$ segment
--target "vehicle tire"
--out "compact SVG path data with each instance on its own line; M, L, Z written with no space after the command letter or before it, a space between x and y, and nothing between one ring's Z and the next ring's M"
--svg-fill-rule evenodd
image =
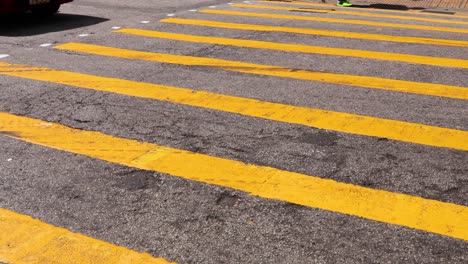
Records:
M49 5L41 7L34 8L31 10L34 15L43 16L47 16L52 15L58 12L59 8L60 8L60 4L51 4L53 5Z

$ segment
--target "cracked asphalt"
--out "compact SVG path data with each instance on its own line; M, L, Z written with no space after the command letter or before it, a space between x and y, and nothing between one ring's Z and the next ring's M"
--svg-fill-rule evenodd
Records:
M188 180L153 171L146 171L0 136L0 207L110 243L179 263L468 263L468 244L465 240L320 209L252 196L242 191ZM118 0L79 0L61 7L60 15L47 19L35 18L27 14L3 19L0 28L0 54L9 54L2 61L191 89L281 103L468 131L468 108L465 100L373 89L350 88L344 85L225 71L217 68L188 66L99 56L53 49L54 45L72 42L79 42L137 50L223 59L304 69L468 87L468 70L455 67L441 67L347 57L285 52L131 36L112 32L112 27L137 28L200 35L402 53L468 60L467 47L423 45L271 32L249 31L190 26L157 22L170 14L191 19L214 19L225 22L350 31L406 36L466 40L466 34L314 22L205 14L191 11L215 7L240 11L223 0L204 1L144 0L133 2ZM370 188L468 206L468 152L321 129L179 104L0 75L0 111L43 120L83 130L90 130L121 137L304 174ZM269 10L264 12L282 14L286 12ZM388 19L372 18L379 23ZM48 42L52 47L40 47Z

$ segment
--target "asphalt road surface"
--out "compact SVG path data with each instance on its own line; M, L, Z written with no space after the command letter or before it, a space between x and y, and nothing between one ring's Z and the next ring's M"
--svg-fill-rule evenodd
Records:
M79 0L63 6L58 16L40 19L27 14L1 19L0 36L0 263L443 263L468 263L468 14L449 14L355 8L336 8L330 4L247 1L157 0Z

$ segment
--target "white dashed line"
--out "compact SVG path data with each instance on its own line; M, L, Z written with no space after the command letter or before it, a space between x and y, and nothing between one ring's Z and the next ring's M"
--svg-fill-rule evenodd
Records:
M167 14L168 17L172 17L176 15L174 14Z
M121 29L122 28L118 26L114 26L113 28L112 26L112 29L117 30L117 29Z
M38 46L42 47L48 47L52 45L52 43L45 43Z
M0 54L0 59L2 59L10 56L7 54Z
M216 8L216 6L209 6L209 8Z
M80 34L79 37L85 37L89 36L89 34Z
M140 23L145 24L149 23L151 21L140 21Z
M188 11L192 12L197 12L197 10L195 9L193 9Z

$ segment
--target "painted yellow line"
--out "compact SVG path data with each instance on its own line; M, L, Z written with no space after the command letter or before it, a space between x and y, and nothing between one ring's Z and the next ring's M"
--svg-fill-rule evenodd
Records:
M412 143L463 150L468 150L468 131L445 128L407 122L339 112L262 101L251 99L174 87L103 77L70 72L46 68L4 63L0 63L0 75L17 77L49 82L76 87L158 100L221 111L270 120L304 125L310 127L331 130L353 134L383 138Z
M369 59L403 62L436 66L456 68L463 68L468 69L468 60L415 55L381 52L369 51L353 49L346 49L294 44L249 40L227 38L200 36L196 35L182 34L147 30L127 28L118 30L114 32L156 38L161 38L181 41L222 45L251 48L305 53L314 54L321 54Z
M316 29L279 26L270 26L250 24L232 23L207 20L199 20L176 18L161 19L161 22L177 24L222 28L230 29L272 32L283 32L300 34L325 36L345 38L360 39L379 41L420 44L429 45L442 45L447 46L468 47L468 41L444 39L425 38L419 37L411 37L397 36L352 32L325 30Z
M330 23L339 23L345 25L349 24L382 27L387 27L408 29L419 30L434 31L438 31L456 33L468 33L468 29L430 26L403 24L395 23L379 22L360 20L346 19L330 18L307 16L274 14L266 13L245 12L222 10L209 9L205 10L200 10L199 12L203 13L223 15L243 16L250 17L258 17L276 19L287 19L291 20L312 21L316 21Z
M234 72L262 75L313 81L337 84L358 87L410 93L459 99L468 99L468 88L441 84L423 83L374 77L320 72L308 70L294 69L277 66L257 64L203 57L199 57L156 53L124 49L89 44L77 43L69 43L55 46L56 49L106 56L129 59L150 61L191 66L212 67Z
M74 263L89 263L112 264L123 263L148 264L152 263L159 264L169 264L166 260L159 258L154 258L150 255L137 252L102 241L98 240L61 228L48 224L24 215L0 208L0 262L16 264L29 263L61 263L65 264ZM1 132L5 132L5 128L11 125L19 124L17 117L12 116L12 119L4 119L5 115L0 114L2 118Z
M267 5L263 5L243 4L233 4L229 6L245 8L270 9L271 10L296 11L300 12L321 13L328 13L335 12L335 10L327 9L321 9L303 8L283 7L279 6Z
M253 195L265 198L285 201L306 206L360 217L386 223L408 227L464 240L468 240L468 207L409 195L373 189L302 174L216 157L123 138L119 138L97 132L75 129L57 124L0 112L0 132L10 137L27 142L91 157L136 168L155 171L200 182L222 186L247 192Z
M348 15L365 17L369 17L386 18L403 20L412 21L417 21L437 23L453 24L464 25L468 25L468 21L462 21L442 19L426 18L422 17L406 16L389 15L383 14L378 14L359 12L346 11L336 10L316 9L306 8L297 8L276 6L272 6L245 4L235 4L231 6L245 8L268 9L272 10L295 11L300 12L323 13L330 13L344 15Z
M425 12L414 10L395 10L372 8L370 5L369 7L360 9L358 8L354 8L355 11L359 10L363 12L370 11L374 13L396 13L408 15L412 16L416 15L427 16L441 17L450 18L462 18L460 19L468 18L468 15L464 14L460 12L455 12L455 14L444 14L429 12ZM296 1L285 1L266 0L262 1L255 1L261 3L271 3L283 5L309 6L338 9L339 10L349 10L349 7L339 7L335 5L326 4L310 2Z

